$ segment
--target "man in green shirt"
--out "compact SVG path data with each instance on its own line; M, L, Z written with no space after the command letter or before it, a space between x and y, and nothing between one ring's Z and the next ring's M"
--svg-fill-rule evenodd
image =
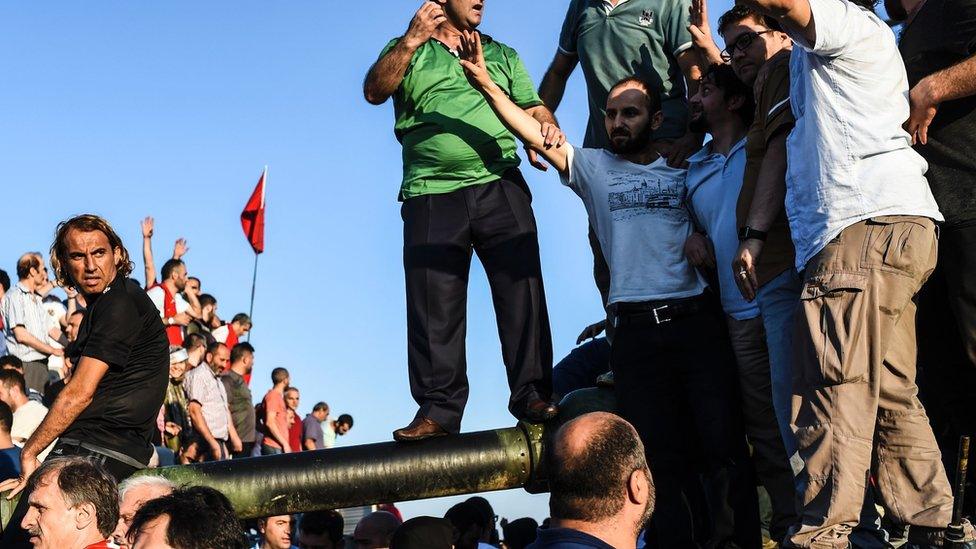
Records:
M472 248L483 262L490 284L511 394L508 408L517 418L541 422L556 415L556 407L550 402L552 350L539 256L536 226L531 206L531 194L518 168L516 141L483 98L467 81L458 59L461 31L474 29L482 22L483 0L442 0L424 2L404 35L389 42L365 78L364 94L368 102L378 105L394 97L395 134L403 146L402 216L404 221L404 262L407 295L408 361L411 391L420 408L413 422L393 433L397 441L411 441L458 432L468 393L465 358L466 294ZM542 123L547 142L560 145L564 139L550 111L544 106L515 50L488 38L484 47L489 73L517 105Z

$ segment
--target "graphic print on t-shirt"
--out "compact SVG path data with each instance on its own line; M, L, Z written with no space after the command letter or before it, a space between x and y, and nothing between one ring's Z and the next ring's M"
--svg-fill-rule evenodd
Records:
M647 214L662 215L675 219L687 220L688 214L684 204L685 187L682 180L651 178L643 174L636 174L631 172L609 171L607 175L609 181L608 206L614 221L620 221Z

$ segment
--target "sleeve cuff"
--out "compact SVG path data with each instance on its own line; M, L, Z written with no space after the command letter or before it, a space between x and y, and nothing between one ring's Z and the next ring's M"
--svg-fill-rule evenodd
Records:
M561 53L572 56L577 56L578 53L575 51L570 51L564 48L560 45L558 47L557 45L557 50Z
M693 47L693 42L690 41L680 45L673 51L673 55L676 57L685 51Z

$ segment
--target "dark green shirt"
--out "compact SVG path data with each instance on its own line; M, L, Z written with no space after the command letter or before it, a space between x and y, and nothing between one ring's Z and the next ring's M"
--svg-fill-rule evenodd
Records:
M220 375L221 380L225 387L229 409L231 414L234 426L241 441L245 443L254 442L256 437L255 426L255 410L252 400L252 394L243 377L231 370L229 370Z
M499 179L505 171L519 165L516 140L497 117L483 96L468 81L456 55L443 43L431 38L414 53L402 82L393 97L395 112L395 133L403 148L403 179L401 189L402 200L421 195L448 193L463 187L487 183ZM507 93L514 103L525 109L543 104L515 50L482 34L484 54L488 71L494 81ZM382 52L381 57L396 45L400 38L391 41Z
M590 116L583 147L609 147L609 141L605 127L605 107L610 88L623 78L637 76L659 86L665 123L654 134L654 139L671 139L680 137L686 133L688 113L683 75L676 60L678 55L692 46L692 38L688 29L690 0L622 0L614 7L606 0L571 0L559 39L559 48L563 53L578 56L588 90Z

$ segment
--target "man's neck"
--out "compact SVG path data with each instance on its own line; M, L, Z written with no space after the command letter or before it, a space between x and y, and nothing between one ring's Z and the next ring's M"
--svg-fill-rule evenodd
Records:
M443 23L436 29L432 35L433 38L443 43L452 49L456 49L460 46L461 36L461 27L448 20Z
M643 165L651 164L660 158L660 154L649 144L645 149L639 152L630 154L621 154L620 157L630 162Z
M13 447L14 445L10 436L9 432L5 433L0 432L0 450L9 449Z
M632 547L636 546L637 537L633 527L627 527L613 520L609 520L597 523L575 520L553 518L551 522L551 528L564 528L579 531L595 537L614 547Z
M27 396L20 394L11 394L10 397L11 398L10 407L12 412L16 412L21 407L29 402L29 398Z
M162 283L170 293L170 294L175 296L178 292L175 283L172 279L168 279Z
M77 534L77 544L69 544L70 547L80 547L85 548L105 541L105 537L101 535L97 528L87 529L89 530L82 531Z
M29 292L36 293L36 286L31 279L22 279L18 281L21 286Z
M712 138L710 147L712 152L728 156L733 146L745 137L747 129L739 117L735 117L721 123L713 125L710 131Z
M272 390L279 393L283 396L284 392L288 385L284 384L277 384L273 386Z
M231 364L230 370L242 377L250 373L246 371L246 368L243 363Z

